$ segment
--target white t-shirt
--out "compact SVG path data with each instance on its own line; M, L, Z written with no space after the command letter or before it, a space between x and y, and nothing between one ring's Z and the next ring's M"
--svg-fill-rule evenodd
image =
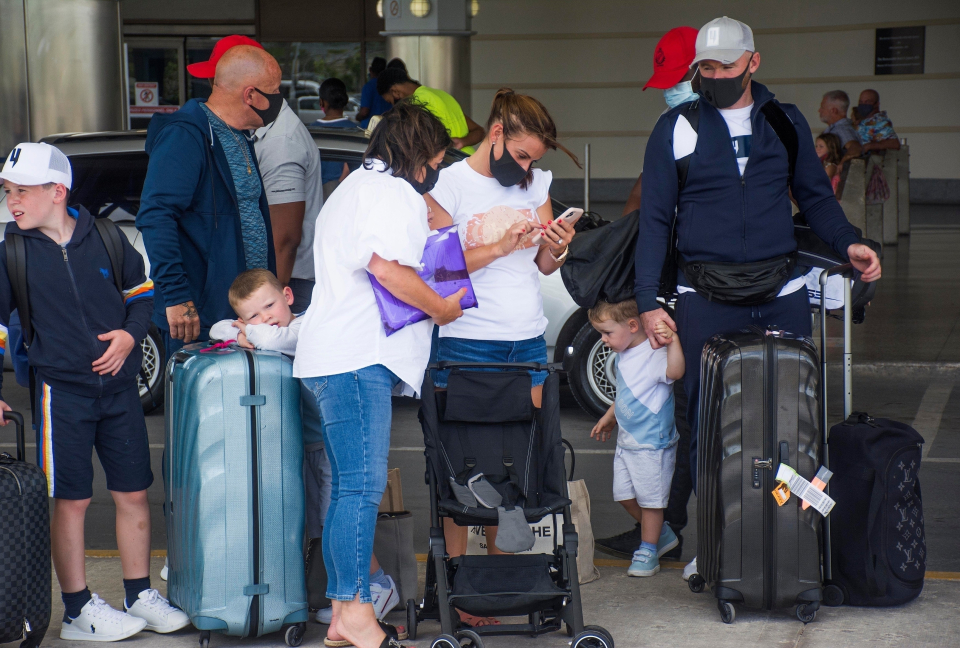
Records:
M674 443L676 435L673 408L663 410L673 394L672 384L674 380L667 377L668 350L664 347L654 350L647 339L640 344L621 353L616 358L617 390L615 409L619 426L618 446L632 449L665 447Z
M543 313L539 274L535 259L540 247L532 242L533 232L524 238L516 251L470 274L478 304L477 308L466 310L461 318L441 328L439 336L480 340L517 341L538 337L544 333L547 323ZM463 160L441 171L438 182L430 194L453 218L465 250L498 242L509 227L523 219L540 224L536 209L548 201L552 172L534 169L532 181L526 190L518 186L503 187L496 179L477 173Z
M270 124L255 131L254 143L268 204L272 205L296 202L305 202L301 241L297 249L291 278L314 280L313 243L315 222L323 203L319 154L318 149L309 132L285 100L276 120Z
M719 111L727 125L731 140L737 159L740 175L743 175L750 153L752 142L752 131L751 112L754 104L746 107L737 109L723 109ZM682 115L675 122L673 144L675 161L695 151L698 135ZM806 284L802 276L788 281L779 293L778 297L785 296L803 288ZM686 286L678 286L678 293L694 292L694 289Z
M295 317L287 327L267 324L250 324L246 326L246 338L258 350L277 351L289 355L295 354L300 329L303 322L303 317ZM233 326L234 320L227 319L215 323L210 330L210 338L227 342L235 342L241 330Z
M335 375L382 363L404 383L403 395L419 393L429 357L433 322L429 320L409 325L387 338L366 269L374 253L387 260L418 269L429 232L425 201L408 182L391 174L380 161L374 161L371 169L361 167L349 174L335 193L330 196L317 218L314 250L316 282L310 307L304 315L294 363L294 375L299 378Z

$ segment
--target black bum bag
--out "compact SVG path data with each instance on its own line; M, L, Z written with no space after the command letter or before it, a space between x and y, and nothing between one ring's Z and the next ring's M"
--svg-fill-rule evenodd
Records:
M741 306L753 306L768 303L776 298L781 290L792 276L797 263L796 252L762 261L747 263L729 263L679 260L679 264L690 286L709 301Z

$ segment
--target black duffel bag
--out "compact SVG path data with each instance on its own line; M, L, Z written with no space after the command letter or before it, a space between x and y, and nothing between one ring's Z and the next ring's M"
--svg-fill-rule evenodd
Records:
M922 500L919 476L923 438L910 426L886 419L876 419L855 411L847 420L831 428L829 440L830 469L835 473L828 487L836 505L831 514L832 585L839 586L846 604L858 606L889 606L903 604L917 597L923 589L926 563L926 554Z
M588 231L579 232L570 243L568 256L561 269L561 276L567 290L576 303L583 308L592 308L599 300L614 303L634 298L635 271L634 266L635 251L639 229L639 210L635 210L615 221Z

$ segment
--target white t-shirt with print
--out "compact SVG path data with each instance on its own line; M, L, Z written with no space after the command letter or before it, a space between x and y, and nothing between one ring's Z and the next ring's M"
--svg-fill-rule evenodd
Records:
M465 310L463 316L440 329L439 336L480 340L517 341L538 337L544 333L547 323L543 311L538 268L535 261L539 246L531 242L535 232L526 236L515 251L470 274L478 304L477 308ZM475 171L463 160L443 169L436 185L430 194L453 218L465 250L498 242L509 227L523 219L539 225L537 209L548 200L552 173L534 168L532 180L526 190L518 186L504 187L494 178L485 176Z
M314 243L315 283L310 306L303 317L293 370L297 378L327 376L354 371L381 363L403 381L402 393L409 396L419 392L429 358L433 321L428 320L408 325L387 338L367 271L372 255L419 270L425 244L429 234L426 203L407 181L384 171L385 165L377 159L370 170L362 166L350 174L324 205L317 219Z

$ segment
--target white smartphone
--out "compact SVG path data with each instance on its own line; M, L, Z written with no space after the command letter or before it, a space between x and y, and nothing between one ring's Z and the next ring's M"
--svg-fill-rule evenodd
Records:
M556 221L562 221L574 226L578 220L582 217L584 210L579 208L569 208L558 217L557 217ZM532 241L533 244L540 244L544 237L542 230L536 234Z

